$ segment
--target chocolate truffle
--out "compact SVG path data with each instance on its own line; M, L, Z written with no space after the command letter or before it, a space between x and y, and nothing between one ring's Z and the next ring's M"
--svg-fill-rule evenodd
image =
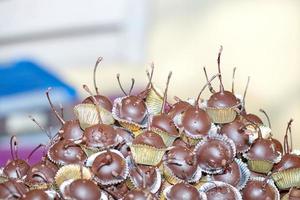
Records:
M241 192L244 200L267 200L265 199L275 200L277 195L276 192L273 187L269 184L263 181L253 180L249 180L245 187Z
M131 95L133 96L129 96L122 98L119 107L120 118L128 121L133 122L140 124L145 119L147 112L146 104L145 104L144 100L138 97L139 96L135 96Z
M197 189L193 186L189 184L183 183L179 183L172 186L171 187L170 191L167 192L166 196L168 200L184 200L182 199L191 200L201 200L200 195L200 194Z
M87 199L92 200L97 200L101 199L101 191L100 189L93 181L84 179L78 179L71 182L70 185L66 186L64 193L64 196L70 198L70 199L83 200Z
M213 94L209 99L207 103L208 108L209 107L216 108L227 108L232 107L238 105L238 101L234 94L228 91L221 91Z

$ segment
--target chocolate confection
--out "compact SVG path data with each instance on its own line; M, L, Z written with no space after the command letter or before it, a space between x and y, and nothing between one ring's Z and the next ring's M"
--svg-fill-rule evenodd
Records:
M112 126L104 124L98 124L94 125L85 129L84 134L84 140L85 144L89 147L97 148L101 148L113 146L117 145L118 141L118 136L115 130Z
M192 200L201 200L200 195L200 194L196 188L189 184L183 183L178 183L171 187L170 191L166 194L167 199L170 200L181 200L185 199Z
M191 179L196 172L197 170L197 162L195 154L187 148L178 146L173 146L167 153L165 157L165 164L171 171L174 175L180 179L184 180L188 180Z
M180 120L176 120L176 118L179 118L188 108L192 106L192 105L187 102L183 101L178 101L178 102L171 106L170 111L169 109L168 114L170 117L174 122L177 126L178 127L182 127L182 124Z
M84 163L87 158L85 153L84 152L80 147L80 146L69 140L61 140L54 144L49 148L48 155L51 161L64 165L69 164L77 164Z
M244 200L257 200L276 199L276 192L270 185L263 181L253 180L249 180L245 187L242 191L242 195Z
M203 169L209 169L213 170L218 169L222 169L233 161L234 157L234 152L232 148L229 144L222 140L211 137L208 137L205 142L202 142L197 145L195 149L198 161L198 165ZM223 139L226 140L226 138Z
M235 119L233 122L226 124L220 129L220 133L227 136L229 138L235 143L237 152L243 152L247 151L250 147L249 136L246 132L245 129L245 123L242 121L238 119Z
M263 121L256 115L249 113L244 115L243 116L243 117L252 122L258 125L258 126L263 125Z
M228 186L224 185L225 186L217 186L212 188L205 192L206 196L207 196L207 200L222 200L220 199L232 200L236 199L236 196L234 191Z
M179 146L191 149L191 145L187 143L180 138L179 138L175 139L175 140L172 145L175 146Z
M26 193L22 196L21 200L38 200L36 199L41 200L49 200L49 197L47 193L43 190L34 189L36 190L32 190Z
M22 182L21 182L14 180L8 180L8 181L1 183L0 184L0 199L14 200L17 199L21 198L23 194L24 194L29 190L26 185Z
M80 126L79 120L75 120L65 121L59 114L55 109L50 98L49 93L51 89L52 88L49 88L46 93L47 98L51 108L53 112L59 121L61 122L62 126L59 131L59 134L60 138L73 141L80 140L83 136L83 132Z
M291 188L288 194L288 199L291 200L300 200L300 189L298 188Z
M154 196L154 195L149 192L143 190L137 189L133 189L135 190L132 190L126 194L123 200L157 200L159 199Z
M114 196L115 198L120 199L126 195L130 190L125 182L121 182L123 183L116 184L109 186L105 187L104 190L108 192L110 194Z
M151 127L157 128L162 130L173 136L179 136L179 133L174 123L170 117L166 114L162 114L154 116L153 117L151 121Z
M157 171L155 167L151 166L143 165L139 165L137 164L129 170L129 174L132 182L133 182L136 187L146 189L149 191L150 191L152 187L156 184L157 184Z
M152 146L160 149L165 148L167 148L166 147L161 137L157 134L151 131L148 130L139 135L133 140L133 144L140 144Z
M235 187L237 187L240 181L242 175L239 168L239 165L234 161L227 166L222 174L218 174L212 175L213 180L216 181L221 181L229 184Z
M92 165L91 169L95 176L96 176L96 180L102 183L108 183L112 182L116 180L122 180L124 179L124 175L127 169L126 162L120 155L115 152L108 150L98 155L95 159Z
M64 191L64 196L65 196L71 199L82 200L87 200L85 199L93 200L97 200L101 199L101 191L100 189L93 181L84 179L78 179L70 183L70 185L66 186L65 193Z

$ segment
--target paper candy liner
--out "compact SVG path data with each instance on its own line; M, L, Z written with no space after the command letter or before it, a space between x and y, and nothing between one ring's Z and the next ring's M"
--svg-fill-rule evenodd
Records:
M285 194L284 196L282 196L280 200L289 200L289 193Z
M185 134L181 134L181 139L186 143L190 145L194 146L199 143L202 139L194 139L189 137Z
M233 141L226 136L224 135L216 134L212 134L203 138L203 140L198 143L195 147L194 152L195 153L197 154L198 149L205 143L210 140L217 140L222 141L222 142L227 144L231 149L233 154L233 159L236 155L236 147ZM217 174L223 172L224 168L223 167L217 168L213 168L209 166L205 167L200 167L202 171L208 174Z
M300 185L300 168L295 168L291 169L288 169L277 172L273 174L272 173L272 178L279 189L287 189L293 187L299 187Z
M74 110L75 115L78 119L80 123L81 128L84 130L89 127L95 125L99 123L99 116L97 108L97 106L93 104L79 104L75 106L73 110ZM112 116L111 112L105 109L100 106L98 106L102 121L105 124L109 124L109 125L114 123L114 119Z
M142 129L138 129L140 130L134 131L132 132L134 136L134 138L141 134L142 132L143 134L143 130Z
M58 187L60 187L60 186L64 181L72 179L74 180L81 179L81 177L84 179L90 179L92 178L92 174L88 168L82 166L82 176L81 173L81 167L80 165L72 164L71 165L67 165L60 168L56 174L55 177L55 182Z
M174 185L169 185L171 186L167 186L163 191L160 196L160 200L173 200L168 198L167 199L167 195L170 191L173 186ZM200 195L200 200L207 200L206 194L204 192L200 191L198 191Z
M209 177L207 176L202 176L200 180L192 185L197 188L198 190L202 187L201 186L210 181L211 181Z
M176 176L168 166L164 163L164 169L163 173L166 180L167 181L171 184L174 185L181 182L183 182L185 181L181 179ZM202 175L201 169L198 167L196 171L193 176L189 179L186 181L189 183L194 183L199 181Z
M156 115L160 113L162 107L163 101L163 96L162 92L159 91L159 89L155 88L152 83L152 85L151 88L150 88L147 96L145 101L149 114L154 115Z
M242 196L240 192L236 188L229 184L219 181L211 181L213 182L208 182L201 186L200 191L205 193L211 189L215 188L216 186L219 187L226 186L230 188L235 194L235 199L233 200L242 200Z
M152 131L159 135L160 135L164 142L167 147L170 147L173 143L175 139L179 137L179 133L178 136L175 136L171 135L164 131L160 129L153 127L152 126L151 131Z
M214 123L221 124L223 124L233 122L237 115L237 113L235 109L240 105L236 105L236 106L225 108L218 108L208 107L207 106L206 111Z
M278 190L273 181L269 179L267 182L268 185L272 188L275 193L275 199L273 200L280 200L280 194ZM249 181L252 180L264 182L265 180L265 178L263 177L251 177L250 176Z
M118 105L120 105L123 98L126 98L124 97L120 97L115 99L113 104L112 113L113 118L118 121L121 126L133 132L135 132L143 128L146 128L147 126L147 115L145 118L141 124L140 124L126 120L120 118L120 114L118 109Z
M167 149L159 149L148 145L140 144L131 144L130 147L133 158L135 162L139 164L150 165L156 166L157 165L161 162L163 156L166 150Z
M125 165L124 173L121 175L122 179L116 179L108 181L107 180L103 180L99 178L96 176L94 176L94 180L100 184L103 185L111 185L120 183L126 179L129 173L129 169L126 160L122 154L122 153L117 150L113 149L108 150L113 153L115 153L119 155L124 161ZM94 160L100 155L107 152L105 149L104 151L98 152L89 156L86 162L86 166L88 167L92 167Z
M37 183L33 184L27 183L31 190L35 189L39 189L46 190L50 188L54 188L54 186L55 188L54 183L53 184L45 183Z
M266 174L272 170L274 163L271 162L266 160L248 160L248 166L250 170L258 173L262 173Z

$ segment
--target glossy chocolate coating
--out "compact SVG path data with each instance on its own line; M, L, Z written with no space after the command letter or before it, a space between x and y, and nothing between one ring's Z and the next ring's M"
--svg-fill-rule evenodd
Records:
M234 158L234 154L230 146L224 142L216 139L209 139L208 141L204 143L198 148L196 153L198 161L198 165L203 168L206 169L208 168L213 169L217 169L222 168L226 166L232 162Z
M47 194L44 190L39 190L35 189L37 190L32 190L28 192L22 196L21 200L49 200L49 198Z
M58 167L54 164L48 161L42 161L32 166L28 172L26 178L26 182L31 183L29 184L44 183L50 183L50 184L54 182L54 178L58 169Z
M239 183L242 175L239 168L238 164L235 161L228 165L222 174L220 174L212 175L213 180L217 181L221 181L229 184L235 187L238 186Z
M129 131L123 128L118 127L114 127L115 130L117 134L123 138L126 142L132 142L134 138L132 133Z
M187 148L178 146L170 149L167 153L165 157L166 157L165 165L171 170L174 175L180 179L184 180L188 180L191 179L196 172L197 170L197 162L196 155L191 151Z
M238 99L236 98L234 94L228 91L223 91L225 92L217 92L212 95L211 96L208 101L207 104L208 107L217 108L227 108L235 106L239 103Z
M94 200L99 200L101 197L101 191L99 188L93 181L84 179L78 179L74 181L73 181L67 188L64 195L72 199L81 200L87 200L85 199Z
M133 189L135 190L132 190L126 194L123 200L158 200L154 195L149 192L143 190L137 189Z
M130 176L131 180L135 185L135 186L139 188L143 188L144 180L144 176L145 178L145 189L150 190L157 182L157 178L156 180L157 174L156 168L152 166L142 165L137 165L137 167L132 167L129 171Z
M218 187L213 187L213 188L205 192L207 196L207 200L233 200L237 199L234 197L236 196L235 193L230 187L226 186L216 186Z
M85 153L84 152L80 147L80 146L76 144L69 140L63 140L59 141L50 147L49 150L48 154L52 161L57 162L64 165L69 164L75 164L84 163L87 158Z
M4 175L8 176L7 177L15 179L16 178L21 178L25 176L30 168L29 164L24 160L18 159L8 162L6 165L3 170Z
M250 149L247 153L247 156L252 160L266 160L272 162L273 162L278 158L279 154L276 150L275 147L275 146L270 139L258 138L253 142Z
M233 122L226 124L221 128L220 133L227 136L229 138L235 143L237 152L243 152L249 149L250 148L249 135L246 134L245 131L244 127L245 125L241 120L235 119Z
M84 141L85 143L88 147L101 148L112 146L116 145L118 142L117 138L117 134L115 130L112 126L104 124L98 124L94 125L85 129L84 134Z
M167 199L170 200L181 200L185 199L190 200L200 200L200 194L196 188L189 184L183 183L180 183L173 185L170 190L166 195Z
M185 112L190 106L191 108L191 104L187 103L189 102L182 101L178 101L180 102L175 103L168 112L168 114L173 121L175 122L174 119ZM180 122L179 124L175 124L179 127L183 126L182 125Z
M190 145L188 144L180 138L179 138L175 139L175 140L172 145L173 146L178 146L188 148L190 148Z
M245 118L250 121L253 122L258 125L263 125L263 121L256 115L249 113L243 116L245 117Z
M278 164L275 164L273 168L273 172L276 172L289 169L296 168L300 168L300 156L288 153L288 154L283 155L282 159L281 160Z
M126 162L121 156L114 152L108 151L105 152L97 156L92 165L91 169L95 176L99 179L105 182L107 182L118 179L122 179L123 174L124 175L126 168Z
M198 107L189 107L185 112L182 118L182 123L184 130L188 132L193 135L198 136L206 136L208 133L211 127L211 121L208 115L205 111Z
M151 131L146 130L146 131L139 135L133 140L133 144L142 144L152 146L160 149L162 148L166 148L166 147L161 137L157 134Z
M178 136L179 134L175 125L171 118L166 114L162 114L154 116L153 117L151 123L151 127L157 128L164 131L173 136Z
M266 184L262 181L253 180L249 180L245 187L241 192L242 192L242 196L244 200L264 200L269 199L271 200L276 199L276 194L272 187L268 184Z
M283 153L283 147L280 141L274 138L270 138L270 139L273 143L275 145L275 149L276 151L281 153L282 155Z
M112 110L112 102L106 97L102 95L94 95L94 96L96 100L98 105L99 105L103 108L111 112ZM93 98L90 96L85 99L84 99L82 103L87 104L94 104Z
M291 190L289 192L289 200L300 200L300 189L298 188L291 188Z
M125 182L121 182L123 183L116 184L109 186L106 187L106 189L110 191L114 194L119 198L120 198L120 199L126 195L129 191L130 190Z
M82 139L83 135L83 132L80 126L79 120L70 120L65 122L62 127L59 131L61 138L68 140L70 140L74 141Z
M29 190L25 185L24 183L15 181L16 180L9 180L0 184L0 199L2 199L13 200L18 199Z
M144 119L147 113L147 110L145 102L140 98L136 96L127 96L121 100L121 104L119 108L120 114L120 118L123 119L140 124Z

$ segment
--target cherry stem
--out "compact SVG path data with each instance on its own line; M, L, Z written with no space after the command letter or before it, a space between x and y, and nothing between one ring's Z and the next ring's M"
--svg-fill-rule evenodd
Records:
M64 109L62 104L60 102L60 108L61 116L64 120Z
M97 95L99 95L99 90L96 83L96 75L97 69L99 65L99 63L104 59L101 57L99 57L96 62L94 67L93 74L93 78L94 88L95 90Z
M148 85L147 83L146 89L147 89L151 86L152 82L153 75L154 71L154 64L152 61L151 66L151 70L150 74L148 70L146 70L146 73L149 80Z
M133 78L130 80L132 81L130 89L128 95L131 95L131 93L133 89L135 83L135 79Z
M18 159L18 151L17 153L18 149L18 145L16 136L12 136L10 142L10 148L12 159L14 160Z
M224 92L224 86L222 81L221 68L220 64L221 62L221 55L223 50L223 46L221 44L219 51L217 61L218 65L218 69L220 84L220 91L223 92Z
M272 129L271 122L269 117L265 110L261 109L258 110L263 113L265 116L268 122L268 125L270 129Z
M245 102L246 96L248 89L250 81L250 77L249 75L247 81L243 96L243 107L245 110Z
M205 89L214 79L220 75L219 73L215 75L203 86L203 87L199 93L196 101L196 105L198 105L201 95Z
M55 114L55 115L59 121L63 124L65 124L65 122L63 118L62 118L54 107L54 106L50 98L49 93L52 88L50 86L46 92L46 96L50 105L50 106L52 110Z
M203 69L206 79L207 82L209 82L208 73L207 75L206 67L203 67ZM215 93L215 91L212 86L210 82L208 86L211 93Z
M35 148L34 148L28 156L26 160L29 161L32 156L39 148L44 147L46 146L44 144L40 144Z
M120 80L120 74L119 73L116 75L119 86L121 90L125 95L126 97L127 95L127 94L123 88L121 83Z
M232 93L235 94L235 90L234 86L236 85L234 85L235 81L235 77L236 67L233 68L232 82Z
M165 109L165 105L167 101L167 94L169 86L169 84L172 74L172 72L169 72L166 85L163 98L163 101L160 113L164 113Z
M98 114L99 120L99 124L102 124L103 122L101 116L100 110L99 106L100 108L99 101L98 103L95 97L88 87L87 85L83 85L83 89L90 95L92 100L96 107Z
M40 123L37 122L35 118L30 115L28 117L43 131L51 141L52 138L51 133L41 126Z
M293 147L292 148L292 143L291 139L292 141L291 135L292 137L291 131L291 127L293 120L294 119L290 119L288 122L285 135L284 138L284 153L287 154L291 152ZM291 147L290 148L289 143L288 138L289 140L288 132L290 135L290 143Z

